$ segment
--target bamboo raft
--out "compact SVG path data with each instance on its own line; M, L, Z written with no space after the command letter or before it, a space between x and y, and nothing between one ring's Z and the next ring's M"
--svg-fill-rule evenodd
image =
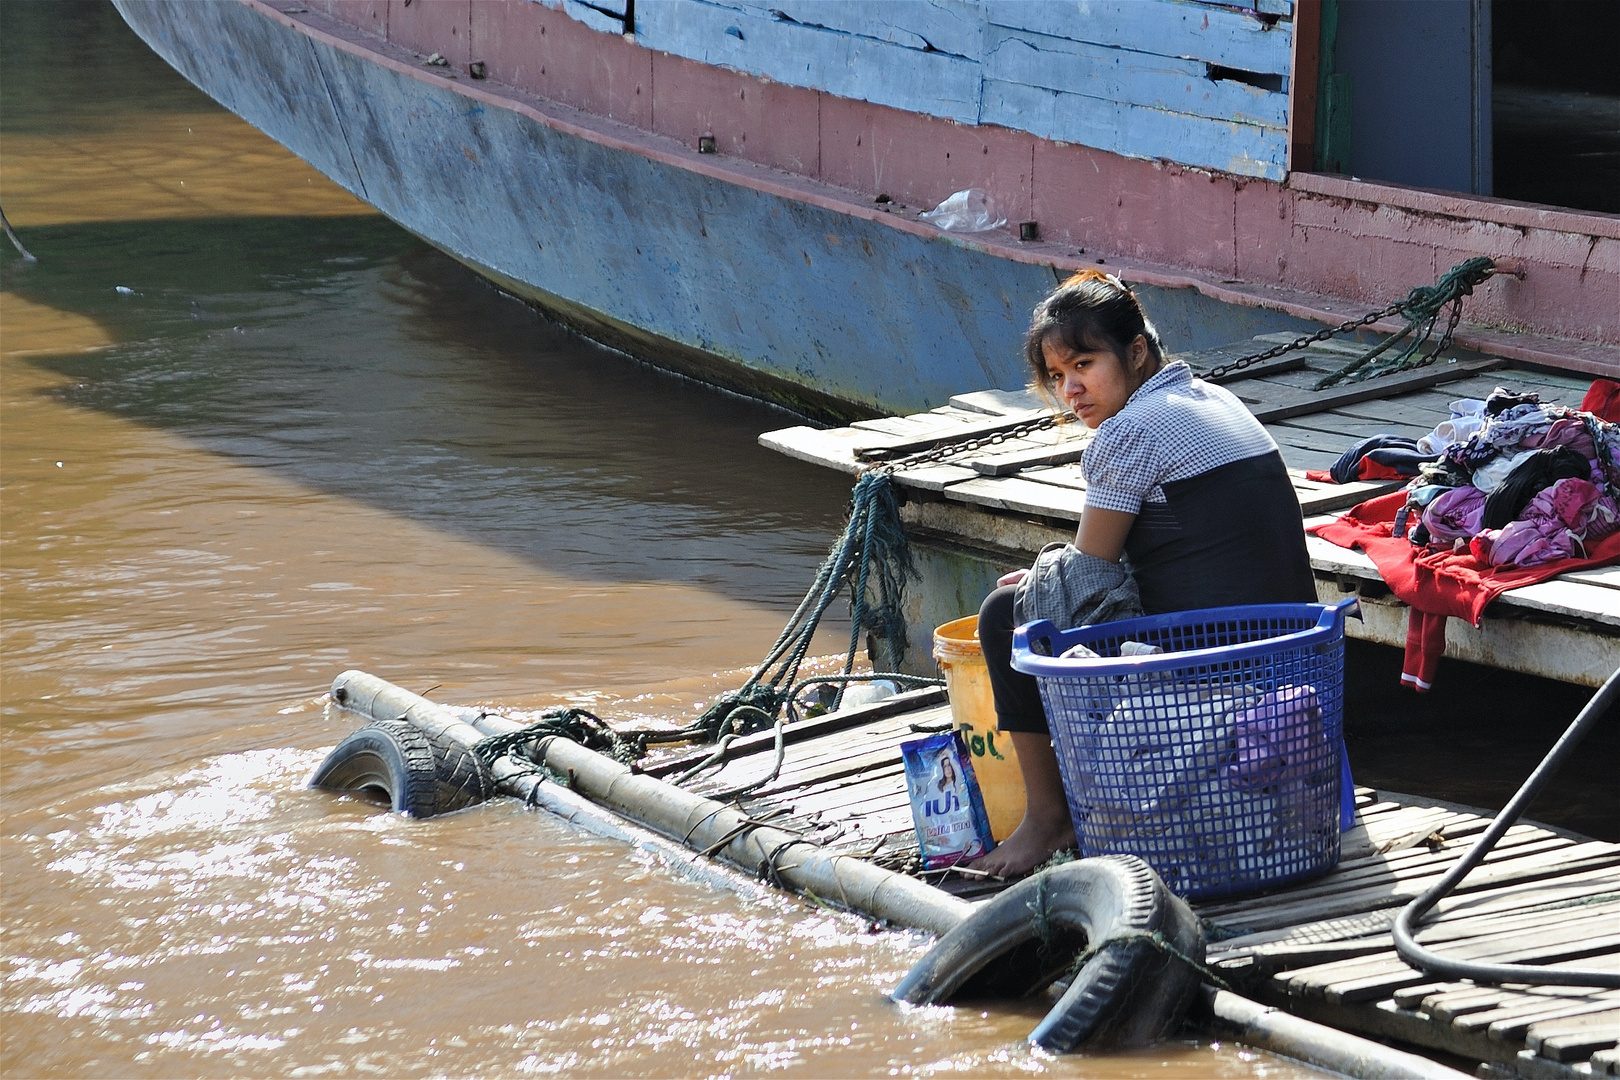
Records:
M913 642L928 642L932 627L965 613L969 597L982 597L999 572L1028 563L1044 544L1071 539L1085 501L1079 462L1090 437L1078 424L1068 424L1005 441L950 461L899 471L894 476L908 500L901 510L908 534L925 546L934 542L957 553L955 558L923 559L922 603L908 628ZM1488 358L1454 358L1404 373L1315 393L1310 386L1363 348L1352 343L1322 342L1255 366L1221 381L1253 411L1278 443L1308 526L1398 485L1390 482L1323 484L1305 478L1306 470L1328 468L1352 443L1377 433L1419 438L1448 416L1450 400L1486 397L1496 386L1539 393L1544 401L1576 405L1591 380ZM1506 592L1490 606L1479 628L1451 619L1445 656L1595 687L1620 665L1620 566L1579 572ZM831 430L795 427L764 434L761 444L798 459L854 475L875 456L897 456L935 446L944 440L987 434L1051 413L1032 393L993 390L964 394L927 413L870 420ZM1332 604L1351 592L1361 595L1364 622L1349 624L1349 634L1400 648L1406 637L1406 607L1392 597L1367 556L1310 536L1308 546L1321 602ZM1282 333L1180 356L1199 373L1270 343L1286 343L1292 337ZM931 669L927 654L918 650L906 658L911 669Z
M1466 1062L1478 1075L1535 1080L1617 1075L1620 990L1439 982L1406 965L1394 952L1390 931L1399 910L1441 876L1490 823L1486 812L1423 798L1357 788L1354 827L1343 834L1340 864L1321 878L1240 899L1194 904L1209 943L1205 962L1232 990L1206 986L1196 1019L1205 1030L1359 1077L1459 1077L1450 1063ZM638 845L679 872L728 888L757 888L721 864L888 924L944 933L1008 884L964 869L921 872L899 744L953 722L943 690L932 687L783 726L780 753L774 731L736 738L706 773L692 770L716 755L712 746L670 752L630 767L559 736L540 737L493 762L494 788L593 832ZM1620 970L1620 846L1521 821L1426 919L1417 940L1449 958ZM470 746L524 726L492 712L439 705L362 672L346 672L333 683L332 704L374 721L408 722L441 746ZM1412 1047L1443 1059L1438 1062L1385 1044ZM553 783L535 762L567 783Z
M1210 965L1246 996L1341 1030L1399 1042L1489 1065L1496 1075L1532 1078L1614 1075L1620 1029L1620 991L1551 987L1495 987L1432 982L1394 954L1389 930L1399 909L1437 879L1490 822L1483 812L1426 799L1358 788L1356 826L1344 834L1340 865L1326 876L1286 890L1235 901L1193 905L1208 927ZM793 726L776 778L738 800L748 817L806 837L825 849L911 874L971 903L986 899L1006 886L997 881L950 870L921 874L898 744L925 731L950 727L951 715L942 691L929 689ZM1438 906L1418 940L1457 958L1620 969L1620 847L1527 822L1509 830L1490 858ZM775 739L767 732L737 740L722 767L687 785L715 799L772 775ZM644 768L653 777L677 776L710 754L701 749Z

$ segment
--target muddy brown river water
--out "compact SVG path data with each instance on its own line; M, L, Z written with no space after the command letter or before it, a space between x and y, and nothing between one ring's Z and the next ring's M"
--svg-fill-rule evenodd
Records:
M628 720L675 721L739 679L779 630L839 525L848 489L841 479L759 450L756 435L792 418L657 372L567 335L379 217L170 73L99 3L8 3L0 7L0 199L40 262L26 266L7 249L0 302L4 744L0 767L0 870L4 910L1 1072L8 1076L376 1075L1295 1076L1311 1070L1237 1046L1184 1041L1129 1055L1050 1058L1023 1044L1039 1006L900 1010L883 996L928 943L770 891L723 891L506 801L423 822L304 788L310 769L356 722L323 711L323 691L337 671L358 666L443 700L529 710L569 702Z

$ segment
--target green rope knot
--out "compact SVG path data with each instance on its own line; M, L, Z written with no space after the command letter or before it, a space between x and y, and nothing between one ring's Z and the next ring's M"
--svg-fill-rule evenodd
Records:
M1392 305L1381 314L1402 316L1406 325L1359 357L1318 381L1314 389L1321 390L1346 380L1360 381L1429 364L1449 345L1461 315L1461 301L1495 273L1495 263L1490 257L1478 256L1458 264L1445 273L1435 285L1414 287L1405 299ZM1419 355L1421 348L1431 339L1442 310L1449 304L1451 308L1448 323L1438 343L1425 354ZM1374 360L1405 339L1405 344L1396 355L1376 364Z

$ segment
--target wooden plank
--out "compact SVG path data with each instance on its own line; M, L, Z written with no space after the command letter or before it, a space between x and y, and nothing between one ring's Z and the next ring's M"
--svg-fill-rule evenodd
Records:
M1602 930L1615 925L1611 916L1600 919L1569 920L1533 933L1520 932L1511 941L1492 937L1462 943L1452 942L1441 952L1449 959L1484 962L1541 964L1596 956L1620 946L1620 934L1602 934ZM1338 1004L1379 1000L1389 996L1397 988L1430 981L1431 976L1408 965L1391 951L1279 974L1277 978L1286 980L1290 994L1309 994Z
M1076 463L1081 460L1090 440L1073 439L1042 446L1032 446L1008 453L972 460L971 467L978 475L990 477L1009 476L1032 467Z
M1042 400L1037 392L1031 389L1016 391L993 389L955 395L948 400L950 404L962 409L994 416L1001 416L1043 409L1051 410L1051 405Z
M1614 566L1594 569L1577 571L1560 576L1559 580L1620 590L1620 566Z
M1285 175L1286 129L1221 121L1052 90L996 79L984 78L980 114L981 122L1024 130L1045 138L1078 143L1129 156L1170 159L1178 163L1279 180Z
M1608 1010L1576 1018L1567 1018L1540 1022L1531 1026L1526 1032L1526 1047L1542 1057L1561 1062L1572 1062L1587 1059L1593 1052L1614 1047L1620 1040L1620 1010Z
M1507 362L1494 357L1475 361L1460 361L1450 364L1439 364L1346 386L1342 385L1319 392L1299 392L1293 395L1278 395L1270 398L1265 405L1251 407L1251 412L1264 423L1330 410L1348 404L1376 398L1391 397L1408 391L1451 382L1468 375L1500 367Z
M659 0L636 9L637 44L708 64L724 66L784 83L971 124L979 123L980 66L975 59L892 44L879 39L820 28L701 0Z
M1620 1001L1620 991L1600 991L1587 1001L1552 1005L1525 1006L1513 1005L1460 1017L1450 1025L1454 1030L1476 1033L1481 1032L1494 1041L1516 1041L1524 1038L1530 1026L1540 1021L1591 1014L1615 1007ZM1620 965L1595 963L1591 960L1583 960L1581 966L1620 970Z
M888 718L905 716L908 723L951 718L944 689L938 686L900 693L881 701L789 724L784 729L784 742L789 745L808 742ZM711 755L713 748L708 747L644 765L639 771L660 778L683 772ZM731 744L729 756L739 758L774 750L774 731L763 731L737 739Z
M1620 872L1606 868L1565 875L1557 879L1484 890L1475 894L1442 898L1430 917L1431 922L1492 912L1540 910L1550 912L1584 904L1591 896L1620 891ZM1211 945L1212 952L1269 943L1333 941L1383 932L1392 926L1398 909L1389 908L1345 916L1334 916L1319 920L1285 921L1275 928L1248 929L1239 921L1245 913L1237 912L1210 920L1227 938ZM1257 905L1254 910L1264 912L1265 907Z
M952 485L944 489L944 495L951 500L995 509L1034 514L1078 522L1084 507L1084 492L1068 491L1050 484L1037 483L1018 477L979 478Z
M1249 931L1278 928L1292 924L1360 914L1384 908L1401 906L1421 893L1437 874L1426 874L1408 879L1398 878L1338 895L1319 896L1297 902L1289 893L1272 899L1277 902L1265 910L1245 912L1241 925ZM1455 894L1459 896L1505 885L1523 883L1594 869L1606 869L1620 864L1620 854L1582 845L1559 849L1543 855L1510 859L1476 868L1458 887Z
M1026 413L987 418L977 423L939 425L912 435L900 435L856 450L856 456L863 460L888 460L935 448L943 443L978 438L1004 432L1051 414L1049 410L1032 410Z
M1378 435L1391 435L1415 440L1428 434L1434 426L1357 418L1347 416L1336 409L1297 416L1288 421L1289 427L1322 433L1340 440L1340 448L1347 449L1356 442Z
M1307 362L1307 357L1300 353L1292 353L1262 361L1259 361L1241 368L1215 375L1208 374L1206 370L1195 370L1194 374L1206 381L1225 386L1248 379L1304 368ZM1218 365L1211 362L1210 369ZM1239 354L1235 359L1247 354Z
M1336 972L1351 976L1385 969L1392 962L1400 970L1407 970L1395 953L1391 933L1378 934L1326 942L1276 942L1217 954L1211 961L1224 968L1240 967L1245 979L1282 972L1318 971L1331 975ZM1425 946L1435 947L1490 936L1537 931L1547 925L1548 915L1545 911L1519 911L1445 920L1422 927L1416 937ZM1587 924L1601 926L1620 912L1620 904L1602 908L1581 909ZM1370 962L1364 967L1330 967L1351 960ZM1402 1007L1417 1005L1415 999Z
M1182 4L1173 0L1088 0L1084 18L1077 17L1075 5L1029 3L1025 0L986 0L983 11L992 26L1011 28L1147 54L1195 59L1250 72L1289 75L1291 50L1291 26L1285 21L1272 25L1251 15L1215 6Z
M1581 618L1614 626L1620 626L1620 590L1560 579L1552 580L1522 587L1502 594L1502 598L1523 607Z
M1423 995L1419 1007L1436 1021L1449 1022L1468 1014L1493 1009L1499 1009L1516 1003L1530 1005L1544 1002L1550 1004L1558 1000L1584 1001L1592 992L1592 987L1524 986L1507 987L1467 983L1463 984L1446 984L1457 989ZM1590 966L1583 960L1565 962L1562 966ZM1397 1002L1407 993L1404 989L1395 995ZM1561 964L1547 965L1556 968Z
M759 445L795 459L850 474L858 474L862 468L855 456L855 450L879 442L871 433L848 428L827 430L799 426L764 433L758 438Z
M1283 129L1287 121L1287 95L1230 79L1212 80L1206 62L1137 52L1123 54L1117 48L992 24L986 28L982 65L986 78L1203 118Z
M885 0L879 5L866 0L728 0L734 5L764 17L783 17L808 26L870 38L911 49L939 51L970 59L978 59L982 46L982 17L974 0Z

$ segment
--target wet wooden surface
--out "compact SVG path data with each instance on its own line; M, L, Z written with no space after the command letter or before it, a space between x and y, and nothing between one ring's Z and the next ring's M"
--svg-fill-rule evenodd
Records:
M1439 878L1490 824L1485 812L1415 797L1359 788L1355 828L1343 834L1341 863L1327 875L1274 893L1195 906L1209 933L1208 962L1243 994L1343 1029L1506 1066L1526 1054L1546 1076L1601 1074L1620 1036L1620 991L1565 987L1493 986L1434 980L1407 966L1395 953L1389 930L1401 908ZM920 874L899 744L951 726L950 710L939 691L919 691L866 708L801 722L799 739L786 744L779 768L771 732L738 739L721 766L687 780L684 787L723 800L741 788L761 784L736 799L751 815L833 849L920 876L967 900L983 900L1005 884L956 870ZM1620 845L1594 841L1523 821L1509 830L1489 856L1426 919L1418 940L1450 958L1620 969ZM713 753L705 747L651 764L647 771L672 779Z

